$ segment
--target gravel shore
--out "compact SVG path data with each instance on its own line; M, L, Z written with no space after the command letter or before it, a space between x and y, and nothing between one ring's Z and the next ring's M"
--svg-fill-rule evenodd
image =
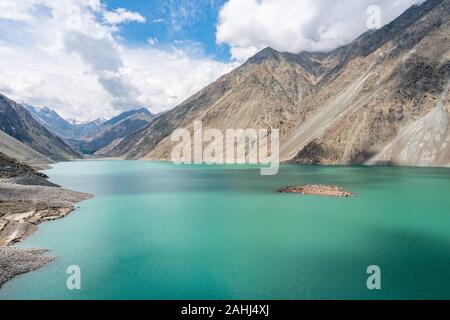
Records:
M68 190L44 182L39 185L28 185L34 183L35 176L31 180L27 177L23 177L6 178L0 179L0 288L5 281L7 281L16 275L37 269L53 260L54 258L43 254L48 250L42 249L20 249L11 246L24 239L37 230L37 225L42 222L61 218L65 216L75 209L76 203L91 198L93 195Z
M0 180L0 246L7 246L22 240L35 231L38 224L44 221L59 219L65 216L73 210L76 203L91 198L89 194L72 191L57 187L20 185L3 180Z
M54 259L53 257L45 255L43 254L48 251L44 249L23 249L12 247L0 247L0 288L2 284L11 279L16 275L24 273L38 269Z

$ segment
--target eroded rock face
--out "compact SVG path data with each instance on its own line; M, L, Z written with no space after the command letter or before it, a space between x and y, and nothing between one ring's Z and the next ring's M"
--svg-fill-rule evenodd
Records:
M277 191L280 193L292 193L306 195L315 195L335 197L342 197L346 198L355 196L354 194L338 186L328 185L304 185L302 186L292 186L283 188Z
M320 107L311 109L310 115L293 130L287 140L283 142L282 148L284 159L294 163L311 164L383 164L437 166L450 166L450 155L447 141L450 137L448 126L448 97L447 84L450 78L450 43L448 39L450 35L450 1L428 1L421 6L410 9L399 18L380 30L371 35L363 36L359 43L371 42L380 44L363 56L347 60L346 65L336 77L334 81L329 82L314 95L314 102ZM344 89L353 84L364 74L368 74L361 85L349 92ZM311 121L322 116L320 124L309 129ZM337 107L342 109L339 114L328 117ZM348 46L350 51L354 50L359 44L355 43ZM330 106L329 111L322 113Z
M327 53L302 53L296 54L282 53L269 48L260 52L241 66L205 88L172 110L162 115L146 128L116 143L108 152L110 156L121 156L127 158L168 159L175 143L170 140L171 133L177 128L192 129L194 120L202 120L205 129L214 128L221 130L228 128L279 129L281 134L280 156L282 161L311 164L389 163L415 165L450 165L450 160L445 143L450 131L446 129L446 121L441 121L435 135L443 133L446 137L438 137L442 143L438 146L421 146L421 142L434 143L419 131L428 130L428 126L413 125L436 107L450 75L450 2L446 0L428 0L422 5L412 7L394 21L379 30L367 32L350 44ZM406 147L403 141L392 144L392 152L383 149L400 136L404 129L413 126L417 143L424 156L407 164L401 155ZM439 119L444 119L449 111L448 98L444 98L441 110L445 115L439 115ZM428 156L429 150L436 150L439 154Z

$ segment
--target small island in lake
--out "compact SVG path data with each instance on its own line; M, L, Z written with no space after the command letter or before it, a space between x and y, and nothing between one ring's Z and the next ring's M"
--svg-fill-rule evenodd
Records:
M282 188L277 191L280 193L293 193L307 195L319 195L323 196L346 197L353 197L354 195L353 193L349 192L338 186L328 185L305 185L301 186L291 186Z

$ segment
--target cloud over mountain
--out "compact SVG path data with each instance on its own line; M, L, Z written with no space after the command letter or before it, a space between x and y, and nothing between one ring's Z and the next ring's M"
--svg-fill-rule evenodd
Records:
M158 11L152 16L144 16L145 11L140 12L126 8L126 1L119 7L108 8L105 2L98 0L28 0L14 1L0 0L0 92L18 101L24 101L37 106L49 105L65 117L83 120L113 116L119 111L143 106L148 107L155 113L174 107L203 87L240 64L244 60L263 48L269 46L281 51L298 52L304 50L329 50L349 42L367 29L367 8L371 5L378 5L381 10L381 22L386 24L410 6L423 0L362 0L358 1L312 0L200 0L195 2L187 0L162 0ZM126 37L131 34L123 32L129 23L150 29L159 28L175 35L192 26L195 34L199 33L194 22L207 13L218 14L217 19L209 19L205 28L216 28L216 43L229 45L233 60L218 61L214 56L205 55L202 41L211 41L214 47L214 31L209 38L193 39L186 37L172 37L172 43L165 42L164 34L140 34L142 41L135 43ZM217 46L218 51L226 51L228 47Z
M393 20L411 5L423 2L423 0L357 0L345 0L341 1L331 0L229 0L220 11L216 35L218 44L225 43L230 46L233 58L240 60L246 59L260 50L269 46L277 50L295 53L302 51L319 51L330 50L348 43L367 30L368 8L376 4L381 10L381 23L385 24Z

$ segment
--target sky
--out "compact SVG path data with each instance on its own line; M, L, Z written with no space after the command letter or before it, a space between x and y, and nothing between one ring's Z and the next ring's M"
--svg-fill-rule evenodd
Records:
M350 42L369 28L367 22L373 13L373 6L379 9L380 26L392 21L411 5L424 2L421 0L190 0L0 0L0 93L20 102L50 107L67 119L88 120L98 118L108 118L126 110L144 107L155 113L171 109L208 84L237 67L254 54L268 46L280 51L296 53L303 51L328 51Z

